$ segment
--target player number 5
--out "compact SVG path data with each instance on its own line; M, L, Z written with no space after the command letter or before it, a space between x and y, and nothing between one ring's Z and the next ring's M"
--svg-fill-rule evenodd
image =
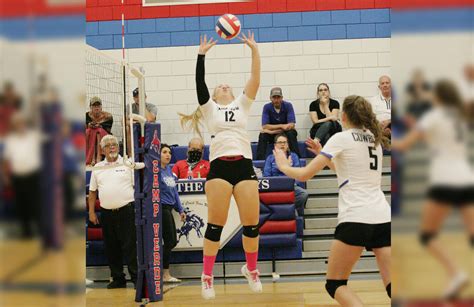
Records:
M374 154L375 148L376 147L368 147L369 153L369 157L374 160L370 162L370 169L373 170L377 170L378 168L378 158L376 154Z

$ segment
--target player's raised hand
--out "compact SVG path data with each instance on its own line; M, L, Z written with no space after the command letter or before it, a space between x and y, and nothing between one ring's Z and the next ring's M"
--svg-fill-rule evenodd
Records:
M291 167L291 161L287 158L286 153L282 150L277 148L273 150L273 153L279 170L282 171L286 167Z
M217 44L217 41L212 38L207 39L207 35L205 35L200 37L199 54L204 55L215 45Z
M310 138L308 138L305 142L306 145L308 150L316 155L318 155L321 151L322 147L319 141L316 141Z
M247 35L244 34L246 33L242 33L238 40L240 40L252 49L252 50L258 48L258 46L255 40L254 36L254 32L252 32L249 30Z

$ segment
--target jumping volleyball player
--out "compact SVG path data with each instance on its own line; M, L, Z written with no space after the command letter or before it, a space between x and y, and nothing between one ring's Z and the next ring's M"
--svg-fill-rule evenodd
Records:
M260 57L257 44L254 39L254 34L249 32L247 37L244 33L239 39L247 45L252 51L251 74L243 93L235 97L230 86L226 84L221 84L216 87L211 98L205 80L205 54L217 43L212 38L208 40L206 36L201 37L196 69L196 86L199 105L198 109L190 116L182 116L182 125L190 123L199 134L199 121L202 116L211 134L210 159L210 169L205 186L208 205L208 223L205 235L203 251L202 296L205 300L215 298L215 291L213 285L213 268L220 244L221 233L227 219L231 196L234 196L239 212L240 220L243 226L243 235L242 240L246 258L246 264L242 267L241 272L246 278L252 291L261 292L262 288L257 267L257 262L259 239L259 197L257 177L253 169L250 141L246 131L246 126L252 103L256 96L260 82Z
M391 296L390 260L391 254L391 210L381 189L382 149L381 144L386 145L387 139L382 137L382 132L370 105L362 96L349 96L344 101L342 111L342 123L346 130L332 136L321 150L321 144L310 139L306 141L309 150L318 155L305 168L292 168L284 152L278 149L274 150L276 161L280 170L288 176L303 182L311 178L327 165L336 172L339 186L338 213L338 225L335 231L335 239L332 244L329 257L326 285L327 292L343 306L362 306L363 304L357 295L346 285L353 267L358 260L364 248L373 250L388 296Z
M422 212L421 221L420 241L446 270L450 279L444 294L444 298L454 298L468 282L468 276L456 264L448 252L447 248L442 246L436 238L443 222L453 208L459 208L461 212L470 240L471 246L474 246L474 176L468 158L466 140L468 134L463 102L454 84L446 79L436 83L434 90L433 109L422 117L416 127L400 140L392 140L392 149L403 151L408 149L419 140L424 140L428 146L431 155L429 187L425 204Z

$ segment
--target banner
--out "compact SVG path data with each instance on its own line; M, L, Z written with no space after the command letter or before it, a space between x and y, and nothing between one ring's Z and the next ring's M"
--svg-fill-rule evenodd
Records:
M172 250L176 251L193 250L203 250L203 241L208 219L207 199L205 194L197 194L195 195L180 195L180 199L187 217L182 223L179 214L175 211L173 211L173 215L177 229L178 245ZM232 196L227 221L223 229L221 237L221 248L240 230L241 226L237 205L234 198Z

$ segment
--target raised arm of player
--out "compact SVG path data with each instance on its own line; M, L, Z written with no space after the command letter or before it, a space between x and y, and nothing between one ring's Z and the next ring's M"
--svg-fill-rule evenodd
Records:
M303 182L309 180L331 162L329 158L323 155L319 155L314 158L307 166L301 168L299 167L292 167L290 162L283 151L279 149L275 149L273 152L275 157L276 162L279 170L289 177Z
M258 90L260 85L260 71L261 67L260 56L257 43L254 38L254 33L249 30L248 35L243 34L239 39L246 44L250 48L252 52L252 56L251 73L250 78L247 83L244 90L247 97L252 98L250 99L255 99Z
M209 101L210 97L209 91L207 86L205 82L205 55L217 42L212 39L211 37L208 41L206 35L200 37L200 43L197 61L195 78L197 95L199 104L203 105Z

